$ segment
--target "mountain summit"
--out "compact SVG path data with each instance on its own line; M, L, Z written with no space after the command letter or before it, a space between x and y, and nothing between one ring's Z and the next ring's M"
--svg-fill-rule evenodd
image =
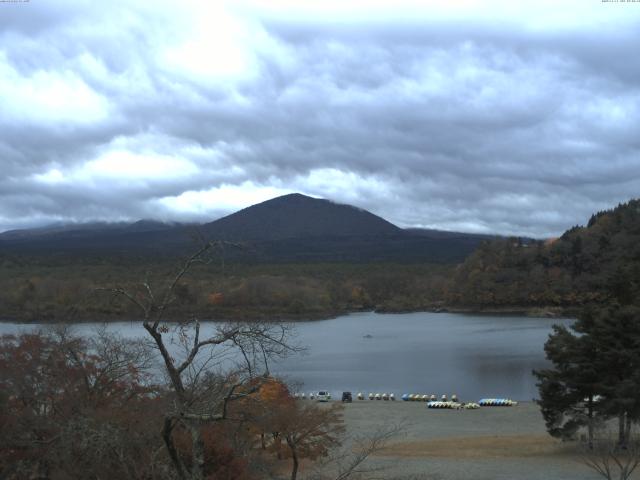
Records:
M228 240L252 240L269 241L293 238L365 236L396 235L403 231L389 222L367 211L348 205L340 204L295 193L278 197L249 207L210 223L203 225L202 229L207 237Z

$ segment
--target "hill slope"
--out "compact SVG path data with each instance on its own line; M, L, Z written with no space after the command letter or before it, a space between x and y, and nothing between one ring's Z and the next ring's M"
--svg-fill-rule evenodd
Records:
M482 307L539 306L580 307L595 301L601 302L613 298L621 302L630 302L640 297L640 200L632 200L611 210L595 213L584 227L573 227L556 240L534 242L526 244L504 239L482 245L457 269L447 303Z

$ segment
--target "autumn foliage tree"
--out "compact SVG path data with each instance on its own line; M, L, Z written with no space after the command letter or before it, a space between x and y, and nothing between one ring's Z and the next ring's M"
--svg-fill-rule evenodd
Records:
M0 340L0 478L124 478L139 479L152 477L163 478L167 464L154 457L161 444L155 433L161 399L156 388L149 384L146 369L149 359L143 346L100 332L89 340L63 333L55 334L27 334L19 336L4 335Z
M339 445L341 436L344 432L344 427L342 423L342 407L339 405L323 408L310 404L303 404L296 401L291 407L280 412L278 419L280 433L284 438L288 447L292 460L291 480L296 480L301 458L315 459L328 456L331 449Z
M249 414L251 421L251 428L259 438L260 448L264 450L268 450L275 453L278 459L282 458L282 439L277 421L282 410L291 408L294 404L295 400L290 394L287 386L282 382L274 378L268 378L261 386L255 396L244 403L243 407Z
M88 338L73 336L67 332L0 337L0 478L15 479L40 478L81 478L174 479L177 473L160 434L176 395L169 389L151 382L157 378L148 373L153 357L143 342L131 341L101 331ZM231 387L240 400L229 403L223 421L200 421L199 436L201 443L202 478L221 480L248 480L264 477L265 471L272 475L279 451L282 460L290 457L281 427L290 432L291 424L283 421L297 407L285 384L271 377L256 378L238 387L239 377L200 373L197 388L189 386L191 408L209 404L201 397L211 396L213 402L224 401ZM194 445L191 429L175 422L171 432L172 447L186 471L193 469ZM313 458L327 449L309 448L306 439L301 445L298 456ZM267 435L265 449L258 446L261 432Z
M341 444L345 431L342 418L342 405L319 405L295 399L290 393L286 384L276 378L270 377L265 379L257 392L234 407L246 412L251 431L255 436L260 449L280 460L291 459L291 479L296 480L303 458L312 461L322 457L326 457Z

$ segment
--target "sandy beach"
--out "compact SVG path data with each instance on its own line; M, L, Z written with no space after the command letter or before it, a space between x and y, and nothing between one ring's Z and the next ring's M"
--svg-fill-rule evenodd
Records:
M581 462L580 446L572 443L563 443L553 439L546 433L544 423L537 406L529 401L513 407L484 407L477 410L438 410L428 409L425 403L396 401L392 402L364 400L345 405L344 416L348 431L354 435L370 435L383 425L403 425L403 434L396 438L381 452L372 457L368 466L385 467L384 473L377 473L376 478L399 478L453 480L498 480L502 479L543 480L594 480L601 478Z

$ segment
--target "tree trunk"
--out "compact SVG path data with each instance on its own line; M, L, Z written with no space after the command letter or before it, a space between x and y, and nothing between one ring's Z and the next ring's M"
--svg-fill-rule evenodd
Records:
M295 442L293 442L290 436L287 436L286 439L289 447L291 451L293 464L292 469L290 480L296 480L298 471L299 463Z
M186 470L184 466L177 450L173 441L172 433L173 427L173 422L171 418L165 417L164 424L162 434L164 442L170 457L175 467L177 472L180 479L187 479Z
M625 412L620 412L618 415L619 428L618 435L618 446L623 448L626 446L625 437Z
M200 423L196 422L190 423L189 427L192 440L192 459L191 478L194 480L203 480L204 478L205 455L204 442L202 438Z
M280 460L282 459L281 446L282 444L281 437L278 433L274 433L272 434L277 456L277 459Z
M593 449L594 426L593 423L594 419L593 418L593 395L589 395L588 400L588 446L589 450Z
M627 444L628 445L631 438L631 431L632 421L631 416L627 413L626 417L625 436L625 444Z

